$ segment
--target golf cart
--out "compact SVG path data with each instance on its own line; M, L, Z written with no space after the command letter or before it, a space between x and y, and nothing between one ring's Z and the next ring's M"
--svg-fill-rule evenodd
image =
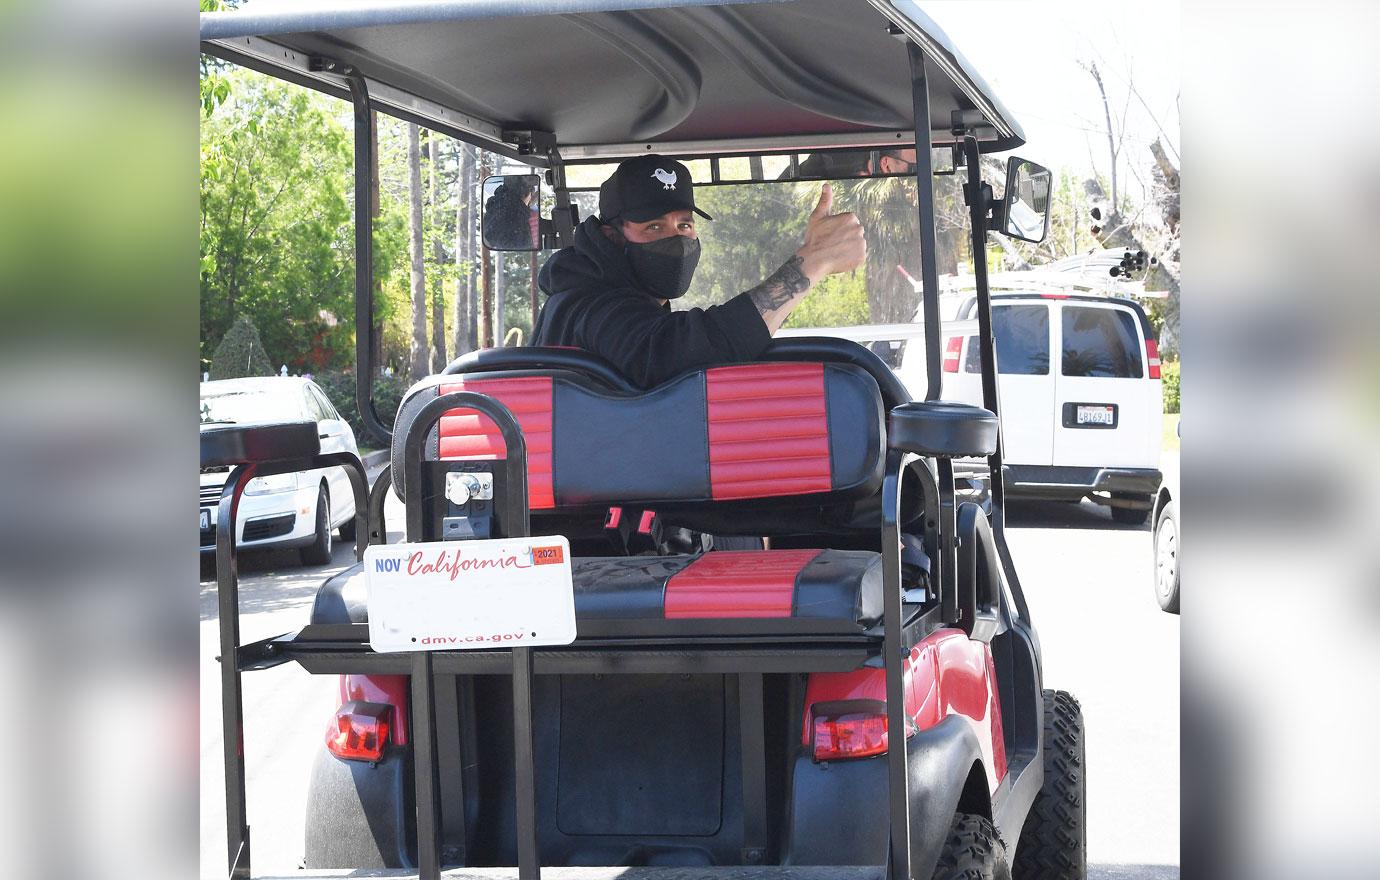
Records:
M757 363L706 365L646 391L591 353L559 348L498 348L471 353L409 390L391 427L373 405L371 211L356 210L358 404L369 431L391 446L391 465L368 492L356 459L357 558L389 551L383 501L391 491L405 504L407 552L458 578L465 549L510 541L516 566L569 562L575 629L568 644L532 648L527 627L478 634L465 646L412 629L413 650L380 649L377 569L356 565L324 583L300 631L240 646L233 513L252 476L322 464L316 434L299 424L239 425L202 433L202 462L234 467L219 502L218 557L225 752L229 874L250 877L240 673L294 661L312 673L340 675L341 699L310 780L304 878L370 868L369 877L1080 878L1085 875L1082 720L1076 700L1043 688L1039 642L1005 539L995 359L984 260L976 260L983 407L943 402L932 176L938 159L966 177L974 253L983 254L989 229L1038 241L1048 224L1049 171L1012 158L1001 200L981 178L979 155L1020 146L1022 130L933 22L907 0L798 0L794 2L438 0L430 3L273 6L202 15L202 51L354 102L357 206L370 204L370 110L383 111L485 148L542 173L554 208L535 229L541 243L562 247L572 239L575 170L652 152L677 156L708 186L827 179L879 150L913 149L928 348L926 399L915 401L878 356L845 339L779 339ZM977 455L990 463L992 514L955 498L953 461Z

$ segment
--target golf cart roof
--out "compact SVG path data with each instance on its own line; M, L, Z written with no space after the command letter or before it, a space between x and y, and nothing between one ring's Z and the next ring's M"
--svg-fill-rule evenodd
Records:
M603 161L654 151L688 156L845 147L907 146L914 142L911 78L904 36L924 48L929 86L931 139L936 146L951 143L954 111L976 130L983 151L1009 150L1025 142L1020 126L941 30L912 0L409 0L309 3L250 0L240 10L201 14L202 49L207 53L348 99L344 68L362 74L376 108L536 165L546 165L544 156L520 145L534 132L553 134L563 161Z

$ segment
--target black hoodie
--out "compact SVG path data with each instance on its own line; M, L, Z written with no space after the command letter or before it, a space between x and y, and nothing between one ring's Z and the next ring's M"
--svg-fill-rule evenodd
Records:
M621 247L606 237L597 218L589 217L576 228L574 245L558 251L543 265L538 283L548 298L534 327L533 345L575 346L606 358L637 386L648 389L688 370L716 364L749 361L759 356L771 340L770 332L750 297L745 292L713 308L674 311L638 286Z

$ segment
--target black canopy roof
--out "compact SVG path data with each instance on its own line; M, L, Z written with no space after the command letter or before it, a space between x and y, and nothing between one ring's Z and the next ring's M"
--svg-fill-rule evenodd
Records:
M204 51L345 97L340 65L352 66L367 79L371 98L381 109L512 156L516 131L552 132L565 160L609 159L648 152L707 154L913 143L914 129L906 37L925 49L932 143L950 143L953 111L965 111L987 151L1010 149L1024 142L1022 130L976 71L912 0L435 0L430 2L250 3L244 9L200 16ZM333 61L336 73L321 68Z

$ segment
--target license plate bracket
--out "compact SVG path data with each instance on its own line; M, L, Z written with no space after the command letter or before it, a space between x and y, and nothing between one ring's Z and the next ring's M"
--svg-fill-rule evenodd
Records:
M1119 424L1119 405L1112 403L1088 402L1066 402L1062 409L1062 423L1064 428L1085 429L1116 429Z

